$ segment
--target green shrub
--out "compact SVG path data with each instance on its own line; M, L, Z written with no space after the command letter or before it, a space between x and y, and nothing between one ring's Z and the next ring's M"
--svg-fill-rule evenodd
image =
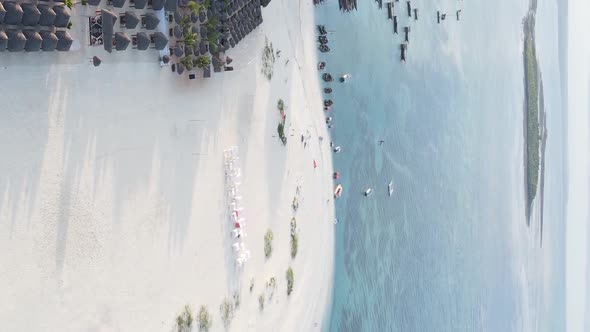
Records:
M199 310L198 316L198 320L199 324L198 325L199 331L208 331L212 324L212 320L210 314L205 306L201 306Z
M222 303L220 306L220 310L221 318L225 328L229 327L230 323L234 316L234 303L228 299L226 298Z
M260 294L258 298L259 305L259 309L262 311L264 308L264 303L265 301L264 294Z
M67 29L71 29L73 24L72 24L71 20L69 23L68 21L67 28Z
M279 137L281 141L285 146L287 142L287 139L284 132L284 123L282 122L280 122L277 129Z
M268 258L269 258L272 253L272 248L273 232L270 230L268 230L265 235L264 238L264 249L265 257Z
M88 4L88 0L81 0L81 4L85 6Z
M177 332L188 332L192 330L193 319L192 312L190 308L190 306L186 305L183 310L181 314L177 316L176 321Z
M67 7L71 9L73 6L73 1L71 0L66 0L65 3Z
M195 61L197 67L200 68L204 68L210 65L211 64L211 60L209 57L203 56L199 56Z
M279 99L277 105L277 107L279 111L283 111L284 109L284 101L281 99Z
M291 257L294 258L296 257L298 249L298 235L296 234L291 236Z
M293 271L291 267L290 266L287 270L286 274L287 282L287 293L289 296L292 292L293 291L294 277Z

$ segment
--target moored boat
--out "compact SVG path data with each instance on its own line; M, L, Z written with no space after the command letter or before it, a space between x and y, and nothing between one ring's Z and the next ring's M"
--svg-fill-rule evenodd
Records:
M392 180L388 185L388 195L391 196L394 190L393 184Z
M342 185L338 184L340 185L337 185L334 191L334 197L337 198L341 197L343 189Z

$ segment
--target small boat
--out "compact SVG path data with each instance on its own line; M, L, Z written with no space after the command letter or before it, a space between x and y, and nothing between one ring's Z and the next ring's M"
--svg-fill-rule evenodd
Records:
M393 184L392 180L388 185L388 195L391 196L394 190Z
M318 42L320 42L322 44L327 44L328 42L328 38L324 35L322 35L318 37Z
M411 19L412 15L412 10L411 6L410 1L407 1L407 9L408 17L410 17Z
M318 63L318 70L323 70L325 68L326 64L324 61L322 61Z
M333 179L337 179L335 180L339 179L340 175L341 174L337 171L333 173Z
M393 2L389 2L387 3L388 19L392 19L393 17Z
M460 14L461 10L462 9L456 11L456 18L458 22L460 19Z
M325 53L330 52L330 48L326 45L320 45L319 48L320 52Z
M328 73L324 73L322 76L322 78L325 82L329 82L333 81L333 79L332 75Z
M334 191L334 197L337 198L341 197L343 189L342 185L338 184L340 185L337 185Z
M364 195L366 196L370 196L372 193L372 188L369 188L365 190Z
M414 19L417 20L418 20L418 9L414 9Z
M401 53L401 61L405 62L406 61L407 51L407 44L402 44L400 45Z
M333 105L333 101L331 100L324 100L324 106L329 107L327 106L331 106Z
M327 124L331 122L333 119L332 117L326 117L326 122Z
M327 31L324 25L318 25L317 28L318 26L318 30L320 34L321 35L326 35L327 33Z
M341 151L341 147L339 146L337 146L333 149L334 153L339 153Z
M332 90L331 88L324 88L324 93L329 94L333 91Z
M409 26L405 26L407 27L404 27L404 32L405 36L404 38L406 43L409 43L409 34L411 30Z
M394 15L393 20L394 33L397 34L398 32L398 23L397 16Z
M345 74L343 74L340 78L340 82L344 83L345 82L352 77L351 76L351 75L347 73Z

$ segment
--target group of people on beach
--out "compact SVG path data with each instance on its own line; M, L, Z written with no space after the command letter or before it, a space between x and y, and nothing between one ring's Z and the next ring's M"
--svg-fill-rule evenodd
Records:
M239 164L238 147L234 146L224 150L224 159L225 171L228 199L228 208L230 215L230 221L232 224L233 228L231 232L231 237L236 241L231 245L233 251L236 255L236 263L240 268L250 257L250 251L246 249L243 239L245 236L245 219L243 216L243 207L240 206L240 202L243 198L239 193L238 188L240 184L241 170Z

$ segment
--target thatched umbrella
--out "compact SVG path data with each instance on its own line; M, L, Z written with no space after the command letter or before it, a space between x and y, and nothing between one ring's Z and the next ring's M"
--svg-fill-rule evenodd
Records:
M26 26L34 26L38 24L41 14L38 8L34 5L30 3L22 3L21 7L23 11L23 16L21 20L21 23Z
M203 41L201 41L199 45L199 50L200 54L204 55L205 54L208 52L208 48L206 43Z
M67 27L71 17L71 13L67 7L63 5L58 5L60 6L54 6L53 9L54 10L56 14L56 18L54 22L55 27Z
M93 65L96 67L100 66L100 65L102 62L101 58L97 57L99 56L94 56L92 60L93 61Z
M163 8L165 4L165 0L152 0L152 8L154 11L158 11L162 9Z
M122 8L125 4L126 0L112 0L112 3L113 7L118 8Z
M175 26L173 30L173 34L175 38L180 39L183 37L181 28L179 26Z
M207 17L206 13L202 11L199 14L199 19L201 23L204 23L206 21Z
M136 36L137 49L140 50L147 50L149 47L151 43L150 37L144 32L138 32Z
M6 10L3 5L1 1L0 3L0 24L4 21L5 13L6 15Z
M36 52L40 51L43 40L39 33L33 30L24 30L23 33L26 39L25 50L27 52Z
M143 9L145 8L147 4L147 0L135 0L134 3L134 7L137 9Z
M42 26L53 26L56 18L56 14L55 12L49 5L45 4L40 4L36 7L39 9L40 13L41 14L39 19L38 24Z
M166 47L168 43L168 39L167 38L163 33L158 31L159 32L152 33L151 38L157 50L162 50Z
M56 48L59 51L69 51L73 42L73 39L69 33L70 32L64 31L58 31L55 33L58 39L58 42Z
M4 23L10 25L16 25L20 24L23 16L23 11L22 7L18 4L14 2L4 2L3 4L6 11L4 18Z
M128 29L134 29L138 24L140 20L138 16L132 11L126 11L125 14L125 27Z
M98 6L100 4L101 0L88 0L88 5L94 6Z
M173 52L175 56L180 58L181 57L182 57L184 53L182 49L179 45L176 45L173 50Z
M177 0L166 0L165 6L165 10L168 12L171 12L176 11L177 7Z
M199 16L197 14L193 13L191 13L190 17L190 21L193 23L197 23L199 20Z
M132 42L128 35L122 32L118 32L116 33L115 34L115 47L117 51L123 50L127 49L128 45Z
M179 62L177 65L177 72L180 76L184 71L184 66L183 64Z
M43 39L43 43L42 41L41 47L43 51L55 51L56 47L57 47L58 39L55 33L48 31L42 30L41 29L40 34Z
M174 14L174 22L178 24L180 24L182 19L182 16L177 10Z
M189 56L193 54L193 50L192 47L188 46L185 46L184 48L184 52L185 56Z
M7 32L8 40L7 47L10 52L19 52L23 51L26 44L26 38L22 32L14 30L8 30Z
M7 34L3 31L0 31L0 52L2 52L6 50L8 42L8 38Z
M170 61L170 57L168 55L164 55L162 58L162 62L165 64L168 64Z
M143 23L144 27L148 30L155 30L160 22L160 19L157 17L155 13L151 12L150 12L143 16Z

